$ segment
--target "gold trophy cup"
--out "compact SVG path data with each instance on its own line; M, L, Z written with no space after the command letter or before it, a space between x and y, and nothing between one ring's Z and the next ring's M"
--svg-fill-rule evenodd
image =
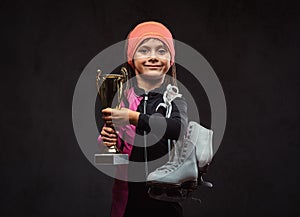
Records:
M121 74L103 74L100 69L97 70L96 83L98 92L100 99L102 109L109 107L113 108L120 109L120 105L121 101L124 91L127 87L128 75L126 68L122 67L121 70ZM110 165L128 164L128 154L122 154L120 150L115 146L111 146L109 147L104 147L103 153L95 154L95 164ZM114 128L112 124L106 123L106 126Z

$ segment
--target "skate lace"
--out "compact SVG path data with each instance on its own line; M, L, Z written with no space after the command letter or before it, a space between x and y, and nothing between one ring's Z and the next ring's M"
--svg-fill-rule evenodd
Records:
M178 87L170 84L168 84L166 90L163 95L163 97L164 103L160 103L156 108L156 112L161 106L165 108L166 108L166 117L169 118L171 114L172 109L172 105L171 103L174 99L178 97L182 97L182 94L179 94L179 92Z
M173 148L168 162L162 166L157 169L160 170L166 170L171 171L178 167L178 165L174 160L174 159L176 156L176 150L177 149Z
M182 94L179 93L179 91L178 87L174 85L168 84L166 90L163 95L163 97L164 103L160 103L156 108L156 112L159 108L159 107L163 107L166 108L166 116L164 117L169 118L171 115L172 109L172 105L171 103L175 98L180 97L178 98L182 97ZM156 170L165 170L172 171L178 167L178 163L174 162L174 159L178 153L176 153L175 147L172 151L172 153L170 153L170 146L168 143L169 157L169 161L165 164ZM170 142L170 141L171 140L167 141Z
M172 171L178 167L178 163L177 165L176 162L167 162L167 163L159 168L157 169L160 170L167 170L171 172Z
M170 172L174 171L176 169L183 163L185 158L186 158L187 144L184 138L181 151L178 153L175 147L172 149L171 156L170 160L165 164L159 168L157 169L160 170L166 170ZM175 158L176 158L176 156L178 157L177 162Z

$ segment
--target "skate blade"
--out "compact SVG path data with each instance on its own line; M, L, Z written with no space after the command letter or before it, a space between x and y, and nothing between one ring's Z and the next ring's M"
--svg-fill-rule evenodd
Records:
M192 190L197 188L198 187L198 183L197 180L191 180L181 183L166 183L157 181L153 180L155 181L149 181L147 182L147 186L152 187L157 187L163 189L192 189Z
M176 184L165 183L156 181L148 181L147 184L149 188L148 191L149 196L154 199L171 202L182 202L187 199L189 198L190 193L194 190L198 188L198 184L197 180L191 180L182 183Z
M185 199L185 197L179 189L167 189L167 190L155 187L151 188L150 187L148 193L151 198L158 200L166 201L171 202L180 202Z
M153 199L170 202L174 202L181 203L188 199L191 199L199 203L201 203L201 199L192 197L191 195L191 191L186 189L163 189L156 187L151 187L153 188L149 188L148 193L149 197Z

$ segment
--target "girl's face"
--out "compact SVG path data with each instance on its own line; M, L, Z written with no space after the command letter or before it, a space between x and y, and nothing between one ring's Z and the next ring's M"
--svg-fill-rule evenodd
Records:
M165 76L166 72L167 73L171 66L170 61L171 56L169 51L167 47L164 43L157 39L151 39L153 38L146 40L140 44L135 53L133 59L134 60L135 72L136 75L143 75L143 77L150 79L157 80L155 79L160 79Z

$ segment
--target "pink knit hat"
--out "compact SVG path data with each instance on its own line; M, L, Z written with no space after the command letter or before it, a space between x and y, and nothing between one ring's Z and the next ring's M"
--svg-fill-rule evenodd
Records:
M158 22L152 21L147 21L149 22L144 22L137 25L129 34L127 40L128 45L127 50L127 60L130 65L134 68L132 60L137 48L142 41L148 38L156 38L160 40L165 43L165 44L168 48L171 55L171 65L173 65L175 56L175 51L173 39L171 32L162 24Z

